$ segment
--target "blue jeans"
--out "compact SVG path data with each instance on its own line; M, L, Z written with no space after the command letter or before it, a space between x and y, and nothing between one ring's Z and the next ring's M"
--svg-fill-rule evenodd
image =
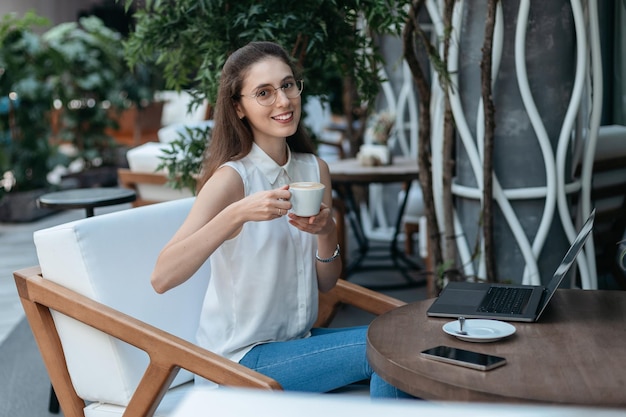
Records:
M327 392L360 381L370 379L370 397L375 398L410 398L410 396L389 384L373 372L366 358L366 338L367 326L339 329L316 328L311 331L312 335L308 338L281 342L274 342L257 345L241 359L240 364L272 378L279 382L286 391Z

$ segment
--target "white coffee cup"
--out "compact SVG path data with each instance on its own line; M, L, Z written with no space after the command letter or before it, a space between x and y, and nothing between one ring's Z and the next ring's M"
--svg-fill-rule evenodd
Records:
M292 212L298 216L303 217L308 217L316 215L319 213L324 193L325 186L321 183L315 182L297 182L289 185L289 190L291 193Z

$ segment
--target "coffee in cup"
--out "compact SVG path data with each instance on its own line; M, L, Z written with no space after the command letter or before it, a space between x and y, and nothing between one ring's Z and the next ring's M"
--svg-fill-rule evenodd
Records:
M316 215L319 213L324 194L325 187L324 184L316 182L296 182L289 185L289 190L291 193L292 212L298 216L303 217L308 217Z

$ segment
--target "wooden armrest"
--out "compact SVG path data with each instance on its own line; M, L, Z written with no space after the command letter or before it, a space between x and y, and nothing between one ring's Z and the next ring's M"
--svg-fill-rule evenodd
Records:
M164 185L167 181L166 175L162 173L136 172L130 170L125 168L118 168L118 176L120 183L123 187L130 188L134 189L138 183L143 184Z
M395 298L366 288L357 284L352 283L344 279L339 279L335 287L330 291L326 293L320 293L319 298L320 298L318 315L318 319L315 324L316 327L325 327L331 322L340 304L348 304L373 314L379 315L406 304L407 303Z
M130 344L146 352L151 360L127 408L125 415L149 416L153 414L180 368L184 369L221 385L281 390L280 384L272 379L187 341L111 308L53 282L43 279L39 267L31 267L13 273L19 295L56 393L66 415L82 415L83 402L77 395L72 385L61 344L50 310L56 311Z
M373 314L379 315L401 306L406 305L406 302L400 300L395 298L350 282L344 279L339 279L334 290L336 292L340 301L346 304L352 305L363 310Z

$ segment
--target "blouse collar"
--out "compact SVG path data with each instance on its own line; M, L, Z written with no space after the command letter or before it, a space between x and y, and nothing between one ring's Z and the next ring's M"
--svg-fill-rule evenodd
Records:
M281 173L285 173L289 179L294 177L292 175L291 152L288 146L287 149L287 162L282 166L278 164L269 156L254 142L252 148L248 156L266 178L270 184L275 185L277 182Z

